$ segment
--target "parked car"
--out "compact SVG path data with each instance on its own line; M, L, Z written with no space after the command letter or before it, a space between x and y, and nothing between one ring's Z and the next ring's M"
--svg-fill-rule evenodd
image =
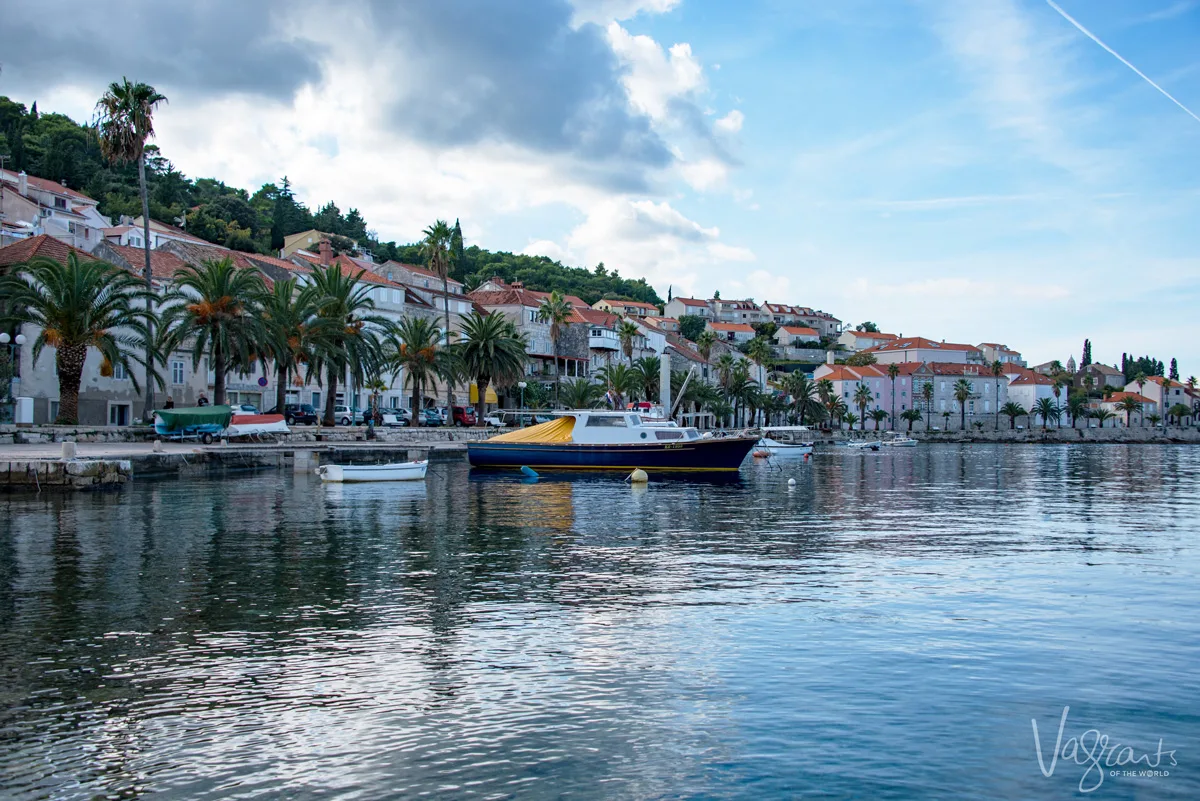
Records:
M287 425L316 425L318 421L318 416L314 407L310 404L287 403L282 410L277 407L271 409L267 414L282 414Z
M474 426L477 422L474 410L468 407L458 406L453 406L453 419L454 425L458 427L469 426Z
M232 407L232 413L236 415L240 414L249 415L255 415L259 414L258 407L252 404L234 404Z
M404 427L412 425L412 415L409 410L402 408L393 408L382 410L383 427Z
M363 424L365 420L363 410L351 410L349 406L345 405L335 405L334 410L334 419L336 424L347 426L352 424Z
M445 425L445 419L440 410L433 408L422 410L421 425L426 426L441 426Z

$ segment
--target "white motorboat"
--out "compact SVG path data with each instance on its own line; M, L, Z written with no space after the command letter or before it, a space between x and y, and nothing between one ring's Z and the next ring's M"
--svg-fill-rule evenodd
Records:
M892 438L883 440L882 443L884 446L895 447L914 447L920 442L916 439L905 436L899 436Z
M235 411L224 435L228 437L251 436L260 436L270 434L284 434L291 433L282 414L249 414L239 413Z
M807 426L781 426L777 427L763 427L762 436L755 445L754 453L755 457L764 457L777 456L781 457L800 456L807 456L813 453L813 433Z
M316 470L322 481L338 483L396 481L421 481L425 479L428 463L423 461L374 465L322 465Z
M847 442L847 447L858 450L871 450L878 451L881 447L883 443L878 440L865 440L861 441L851 441Z

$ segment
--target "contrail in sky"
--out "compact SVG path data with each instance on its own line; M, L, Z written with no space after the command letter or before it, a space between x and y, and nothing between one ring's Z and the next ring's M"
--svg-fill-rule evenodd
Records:
M1091 39L1109 53L1120 61L1198 122L1200 122L1200 117L1183 104L1101 40L1067 13L1053 0L1045 0L1049 5L1076 28Z

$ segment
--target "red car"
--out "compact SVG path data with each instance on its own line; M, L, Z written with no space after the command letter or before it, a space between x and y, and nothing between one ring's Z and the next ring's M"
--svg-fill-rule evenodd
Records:
M460 406L453 406L453 424L460 427L476 425L476 418L474 410L472 408Z

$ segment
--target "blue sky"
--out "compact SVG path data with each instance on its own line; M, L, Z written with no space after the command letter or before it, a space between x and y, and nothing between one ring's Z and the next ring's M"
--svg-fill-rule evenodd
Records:
M119 0L115 10L76 4L81 31L116 12L177 33L130 45L70 41L70 33L29 9L17 9L0 32L5 59L0 92L84 118L108 79L123 73L155 84L172 99L159 118L160 143L181 169L251 187L288 173L304 200L358 206L384 239L410 240L434 217L461 217L468 241L647 276L661 292L737 295L820 307L854 323L872 319L888 331L964 342L1004 341L1035 362L1077 354L1086 335L1100 361L1117 362L1122 351L1179 358L1184 376L1200 372L1200 224L1200 123L1080 31L1044 0L758 1L656 0L529 0L518 5L470 0L324 3L265 0L249 12L232 0L212 0L249 19L235 32L213 30L214 10ZM1200 107L1200 1L1060 0L1060 7L1194 112Z

